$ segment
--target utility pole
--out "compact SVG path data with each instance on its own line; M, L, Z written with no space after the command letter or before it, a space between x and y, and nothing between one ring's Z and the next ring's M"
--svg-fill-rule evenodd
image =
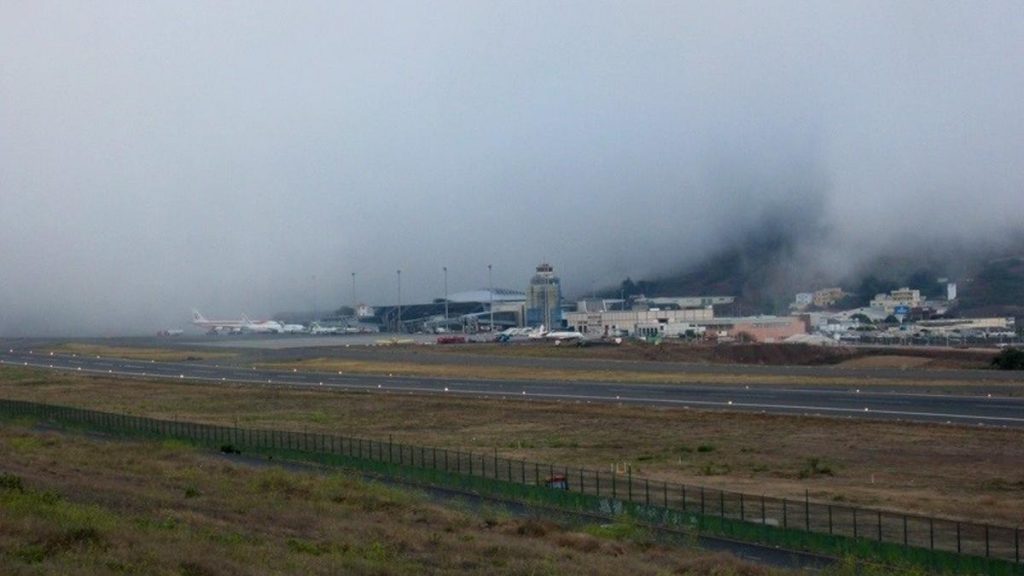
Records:
M352 284L352 310L353 320L356 316L357 305L356 294L356 272L351 272Z
M444 277L444 296L445 318L445 328L447 331L448 325L449 313L448 290L448 271L447 266L443 267Z
M492 265L488 263L489 298L490 302L489 310L490 316L490 330L493 335L494 332L494 311L493 307L494 301L493 282L492 275Z
M401 332L401 315L402 311L401 302L401 271L399 268L396 272L397 276L397 313L396 332Z

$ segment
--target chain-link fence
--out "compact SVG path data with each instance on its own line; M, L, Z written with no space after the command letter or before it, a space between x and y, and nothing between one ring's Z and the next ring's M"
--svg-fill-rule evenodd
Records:
M599 470L502 458L497 452L477 453L329 434L231 427L110 413L20 401L0 400L0 415L12 418L32 418L128 436L181 439L222 449L281 456L353 468L404 479L612 516L625 513L642 522L835 555L852 555L894 562L908 562L966 573L1023 575L1020 528L958 521L826 503L754 495L635 477L630 468Z

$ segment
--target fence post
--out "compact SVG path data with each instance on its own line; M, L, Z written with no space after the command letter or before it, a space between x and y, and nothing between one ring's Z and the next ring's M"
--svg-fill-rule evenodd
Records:
M700 512L701 516L705 516L705 491L703 485L700 488Z
M878 541L881 542L882 540L882 530L881 511L877 511L877 533Z
M686 492L686 485L682 483L681 487L682 509L684 513L687 511Z
M956 524L956 531L957 553L961 553L961 525L959 521Z
M858 536L857 513L857 508L852 508L853 522L853 537L856 539Z
M617 475L615 470L613 466L612 481L611 485L612 489L612 500L616 499L617 486L616 477Z
M934 519L929 517L929 532L930 550L934 550Z
M668 486L667 481L663 481L663 507L667 509L668 507Z
M595 469L595 488L597 496L600 498L600 468L596 468L598 469Z
M585 494L584 470L582 467L579 469L580 487L580 492L581 494Z
M809 490L805 489L805 530L810 533L810 525L809 502Z
M784 497L782 500L783 508L783 528L788 528L788 518L787 501Z
M1015 562L1020 563L1020 531L1019 527L1014 529L1015 553Z
M762 525L767 525L766 518L766 514L765 497L762 493L761 500L761 515Z
M740 519L741 521L745 521L745 513L744 496L742 492L739 494L740 504Z
M990 546L989 529L989 525L985 524L984 528L985 536L985 555L987 559L990 555Z
M906 514L903 514L902 522L903 524L903 541L904 547L908 547L908 520Z
M645 504L646 506L650 506L650 495L649 480L645 478Z
M831 503L827 505L828 520L828 524L829 534L833 534L833 516Z
M627 465L628 481L628 501L632 503L632 474L631 465Z
M720 528L724 530L724 520L726 516L725 505L725 495L723 490L719 490L720 496Z

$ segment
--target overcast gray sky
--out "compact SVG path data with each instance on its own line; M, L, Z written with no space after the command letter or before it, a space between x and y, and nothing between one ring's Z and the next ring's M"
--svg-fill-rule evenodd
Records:
M537 262L551 260L571 292L676 268L738 235L769 213L804 214L830 229L829 241L817 247L838 269L884 245L909 239L993 237L1024 224L1024 2L594 2L296 2L63 2L0 0L0 335L83 333L106 335L186 326L192 306L212 317L267 316L274 312L349 304L353 270L360 301L394 303L396 269L402 269L404 301L440 296L443 266L449 266L451 291L484 287L491 262L496 285L523 289Z

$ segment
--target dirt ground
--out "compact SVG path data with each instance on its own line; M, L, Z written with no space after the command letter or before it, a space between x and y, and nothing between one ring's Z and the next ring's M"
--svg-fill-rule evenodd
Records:
M7 368L0 371L0 396L143 415L264 428L316 431L378 439L393 437L396 442L474 451L496 451L504 457L598 468L631 465L636 475L773 496L801 498L807 490L813 500L847 503L1006 525L1024 524L1024 430L755 414L527 400L452 398L391 393L361 393L124 380Z
M896 356L928 359L918 366L946 369L988 369L996 351L963 350L939 348L878 348L841 346L827 347L802 344L731 344L721 345L666 342L656 345L639 342L626 342L618 346L577 347L573 346L553 346L549 343L534 343L522 342L509 345L495 344L483 344L440 346L433 349L439 353L469 353L482 355L569 358L584 358L716 364L741 364L807 366L842 365L851 360L881 356Z

